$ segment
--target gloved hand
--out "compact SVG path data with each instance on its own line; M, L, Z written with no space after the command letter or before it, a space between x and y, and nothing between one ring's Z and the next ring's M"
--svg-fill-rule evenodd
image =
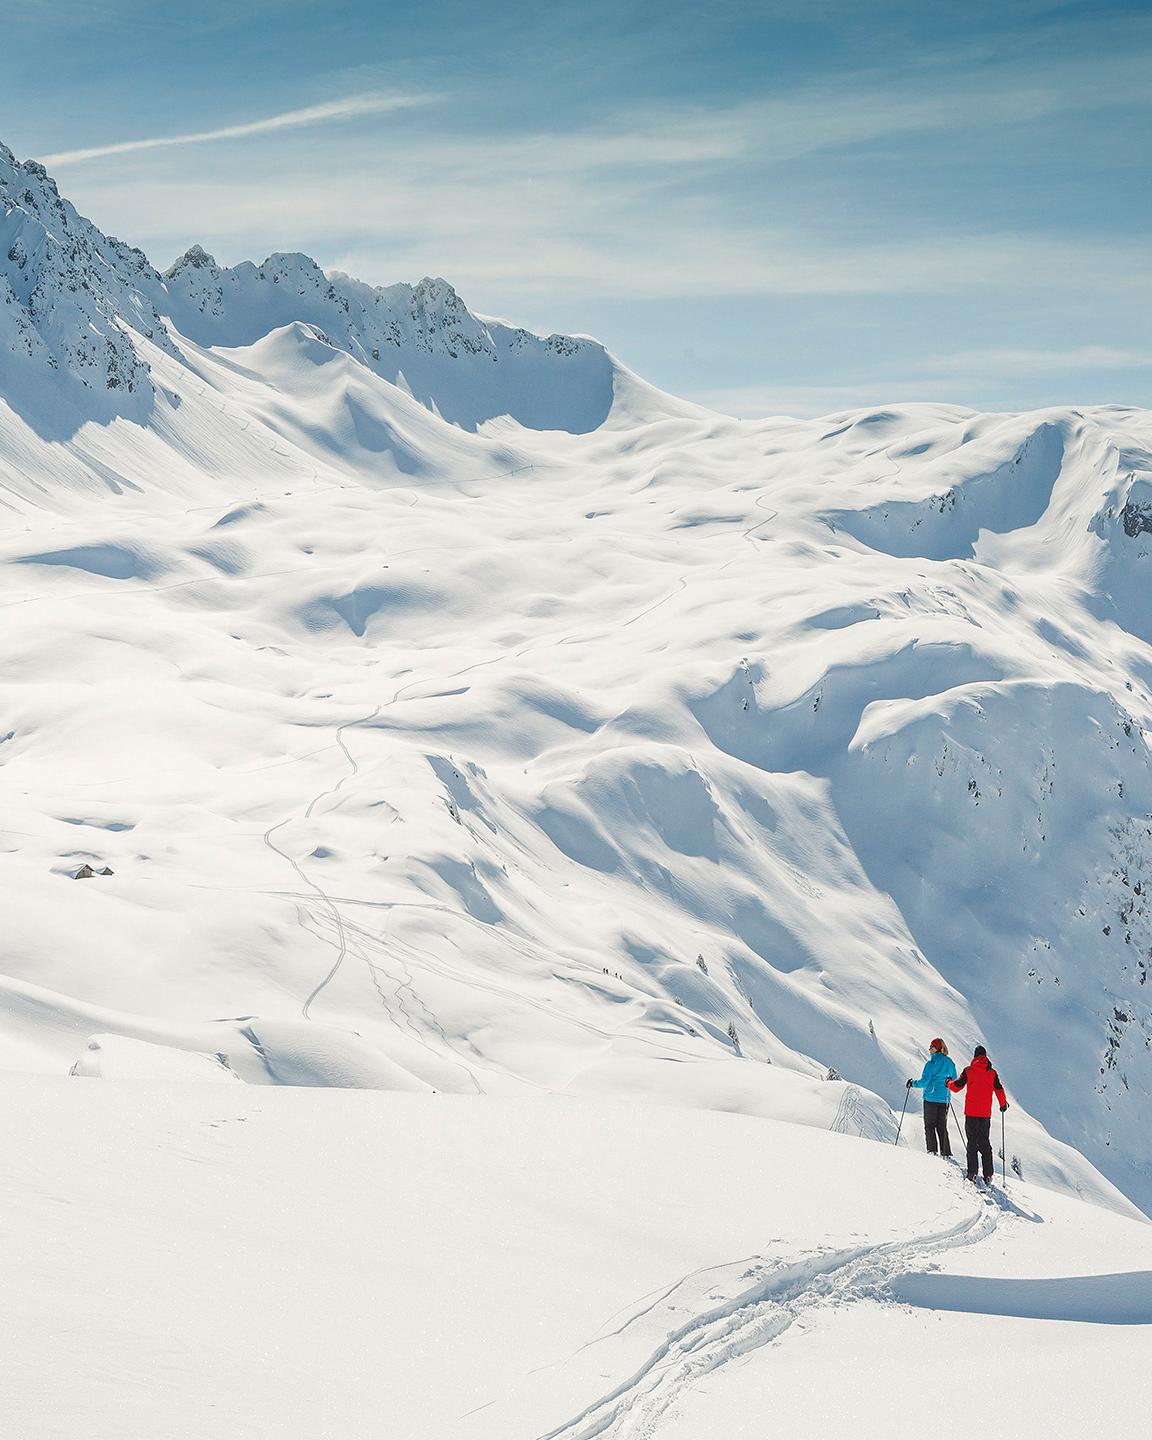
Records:
M1008 1103L1005 1103L1000 1106L1001 1113L1005 1112L1009 1107Z
M906 1083L906 1089L912 1089L914 1082L912 1079L908 1079Z

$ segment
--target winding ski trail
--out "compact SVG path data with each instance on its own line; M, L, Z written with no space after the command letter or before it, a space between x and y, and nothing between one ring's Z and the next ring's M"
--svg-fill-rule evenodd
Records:
M271 851L289 864L304 886L316 894L331 914L336 933L336 959L302 1004L301 1013L304 1019L310 1018L310 1009L316 999L339 972L347 953L347 940L342 917L337 907L322 886L307 874L297 859L290 853L276 844L272 837L291 822L292 817L287 817L265 830L262 841ZM351 726L365 723L379 712L380 706L376 706L368 715L341 724L335 731L335 741L351 768L335 785L327 787L310 800L303 817L309 820L316 805L327 796L337 794L341 787L358 773L359 767L343 739L343 732Z
M982 1243L996 1231L1002 1207L981 1200L969 1216L952 1226L908 1240L818 1252L775 1264L762 1259L738 1261L690 1274L666 1289L654 1303L647 1297L621 1327L587 1342L586 1350L620 1336L642 1320L669 1326L664 1337L629 1377L558 1426L539 1434L535 1440L589 1440L608 1435L614 1440L653 1440L663 1416L702 1378L782 1337L792 1326L820 1307L884 1296L892 1282L943 1252ZM687 1309L691 1318L674 1320ZM730 1293L717 1298L716 1292L730 1288Z

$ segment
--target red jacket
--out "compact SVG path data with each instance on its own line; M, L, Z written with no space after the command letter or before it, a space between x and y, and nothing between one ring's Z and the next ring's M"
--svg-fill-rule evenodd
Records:
M947 1081L948 1088L957 1094L966 1088L965 1116L988 1118L991 1114L993 1093L1002 1107L1007 1105L1006 1096L999 1077L985 1056L977 1056L972 1059L956 1080Z

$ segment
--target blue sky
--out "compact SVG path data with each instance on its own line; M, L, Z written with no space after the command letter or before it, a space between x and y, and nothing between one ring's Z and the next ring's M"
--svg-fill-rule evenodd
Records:
M0 0L5 57L0 136L19 156L44 159L78 208L164 265L195 240L227 262L293 249L377 284L442 273L474 309L541 329L593 333L654 383L739 413L815 413L886 400L944 399L985 408L1151 400L1152 10L1146 5L1038 0L711 0L690 4L624 0L369 3L365 0L201 0L185 6L138 0Z

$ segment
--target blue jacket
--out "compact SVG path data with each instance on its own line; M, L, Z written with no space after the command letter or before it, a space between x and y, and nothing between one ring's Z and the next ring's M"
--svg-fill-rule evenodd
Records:
M925 1064L921 1078L913 1081L914 1088L923 1089L925 1102L945 1103L949 1101L950 1095L946 1082L951 1079L955 1079L957 1074L956 1067L952 1059L939 1052L934 1052Z

